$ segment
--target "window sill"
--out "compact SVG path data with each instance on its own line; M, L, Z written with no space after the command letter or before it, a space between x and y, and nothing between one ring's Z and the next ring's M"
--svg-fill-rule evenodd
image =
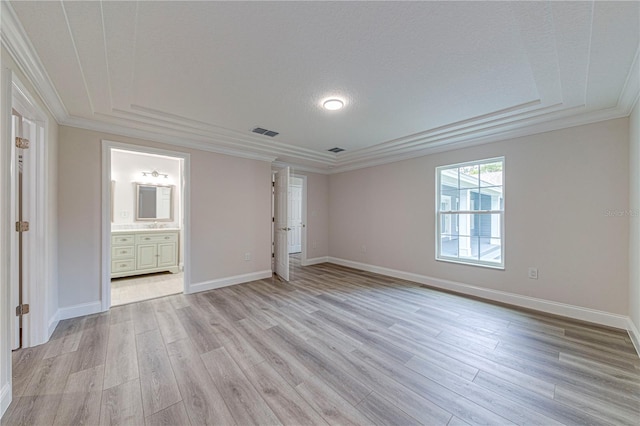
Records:
M452 258L440 258L436 257L436 261L457 264L471 266L484 268L488 269L499 270L505 271L505 267L504 264L495 264L487 263L473 262Z

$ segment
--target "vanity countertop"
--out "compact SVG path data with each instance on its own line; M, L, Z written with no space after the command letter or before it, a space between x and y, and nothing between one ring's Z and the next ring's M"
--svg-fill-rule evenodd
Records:
M126 229L112 230L111 233L114 234L140 233L155 232L173 232L182 230L179 228L139 228L137 229Z

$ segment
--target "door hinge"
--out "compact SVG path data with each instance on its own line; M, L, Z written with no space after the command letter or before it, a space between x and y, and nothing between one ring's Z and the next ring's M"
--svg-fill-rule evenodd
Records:
M17 148L22 149L28 149L30 144L28 139L20 137L16 137L15 140L15 144Z
M272 187L275 187L275 183L276 182L272 181Z
M272 258L275 258L275 253L272 253Z
M16 307L16 316L21 316L29 313L29 304L23 304Z
M27 221L19 221L15 223L15 226L16 232L24 232L29 231L29 222Z
M272 222L275 222L275 217L272 217Z

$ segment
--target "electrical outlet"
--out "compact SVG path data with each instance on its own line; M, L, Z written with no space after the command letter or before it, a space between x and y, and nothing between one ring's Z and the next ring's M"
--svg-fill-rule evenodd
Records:
M317 249L318 244L317 241L314 240L312 244L312 248L315 249Z
M366 253L367 251L367 246L363 244L362 246L361 244L361 251L362 253Z
M528 272L528 278L537 280L538 278L538 269L535 267L529 267Z
M250 252L246 252L244 258L245 261L250 261L251 259L251 254Z

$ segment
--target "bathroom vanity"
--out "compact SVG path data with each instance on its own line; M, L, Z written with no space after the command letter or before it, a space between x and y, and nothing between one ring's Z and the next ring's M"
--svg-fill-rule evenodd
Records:
M168 271L174 273L179 273L178 258L179 229L137 229L133 230L119 230L111 232L111 277L113 278Z

